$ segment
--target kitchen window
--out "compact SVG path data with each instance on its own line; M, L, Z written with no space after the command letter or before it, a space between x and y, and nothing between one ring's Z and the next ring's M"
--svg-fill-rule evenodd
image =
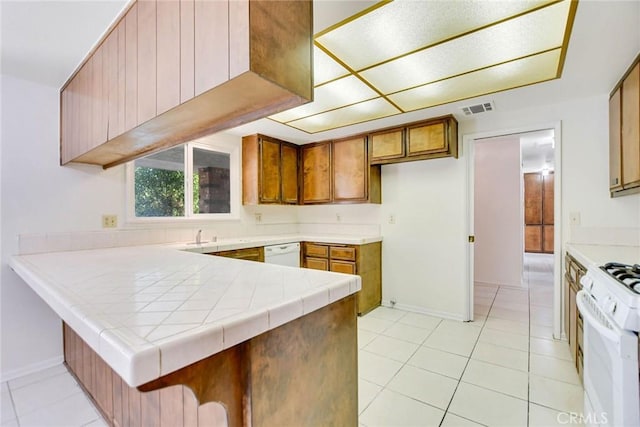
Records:
M188 143L137 159L127 165L128 199L128 212L129 220L134 222L179 219L233 219L237 217L239 198L239 149L237 144L211 143Z

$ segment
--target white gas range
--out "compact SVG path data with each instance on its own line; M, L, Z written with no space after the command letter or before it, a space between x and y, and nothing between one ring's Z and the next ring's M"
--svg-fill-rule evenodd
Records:
M583 319L584 345L585 424L593 425L624 426L640 426L640 383L638 351L638 331L640 331L640 265L611 262L601 266L591 265L581 280L583 288L577 295L577 304Z

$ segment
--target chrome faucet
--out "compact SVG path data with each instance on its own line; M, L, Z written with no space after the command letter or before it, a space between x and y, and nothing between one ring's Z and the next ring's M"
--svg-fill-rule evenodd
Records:
M201 244L201 240L202 230L199 230L196 235L196 244Z

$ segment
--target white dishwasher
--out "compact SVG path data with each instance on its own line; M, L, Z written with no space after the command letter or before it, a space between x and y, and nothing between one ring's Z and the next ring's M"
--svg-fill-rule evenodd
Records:
M300 243L285 243L285 244L266 246L264 248L264 261L265 263L296 267L300 267Z

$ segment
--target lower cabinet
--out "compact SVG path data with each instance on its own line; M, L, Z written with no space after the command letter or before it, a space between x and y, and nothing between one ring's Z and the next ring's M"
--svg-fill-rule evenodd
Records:
M576 305L576 294L581 289L580 280L582 276L586 273L586 268L577 261L568 253L565 256L565 270L564 281L565 303L565 328L570 347L570 351L580 378L582 381L583 361L583 326L582 317Z
M350 274L358 274L362 280L362 290L358 293L357 306L357 311L359 315L365 314L381 304L381 243L377 242L363 245L349 245L303 242L303 267L308 268Z
M241 249L233 250L222 251L209 253L209 255L213 255L226 257L245 260L260 262L264 262L264 247L254 247L252 248L245 248Z

